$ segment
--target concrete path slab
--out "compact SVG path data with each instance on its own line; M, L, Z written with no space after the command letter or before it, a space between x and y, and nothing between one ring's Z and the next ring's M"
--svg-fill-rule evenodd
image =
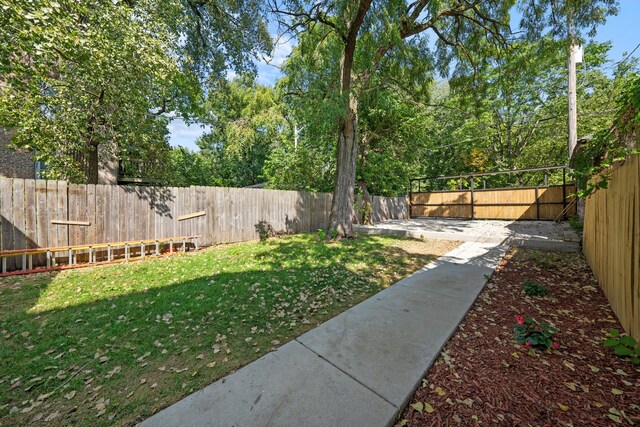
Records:
M395 416L397 408L378 396L295 341L291 341L234 373L189 396L141 423L144 427L195 426L328 426L353 425L355 419L360 425L372 426Z
M419 271L357 305L225 378L186 398L145 421L143 426L263 426L267 425L358 426L385 426L393 424L399 411L404 407L420 381L475 300L507 249L494 243L467 242L431 263Z
M400 237L409 237L421 239L428 238L504 244L511 246L535 249L574 252L580 250L580 238L574 229L566 222L556 223L552 221L521 221L499 220L470 220L447 218L417 218L408 220L389 220L370 226L356 225L353 229L364 234L376 234Z

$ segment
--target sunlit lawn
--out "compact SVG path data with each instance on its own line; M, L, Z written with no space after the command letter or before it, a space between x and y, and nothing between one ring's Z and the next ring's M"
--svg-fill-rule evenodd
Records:
M44 274L0 279L0 425L20 425L47 421L51 424L80 425L132 424L240 367L391 284L456 246L455 242L437 241L425 242L370 236L328 244L311 235L300 235L270 240L265 243L254 242L219 246L195 253L123 264L68 271L56 275Z

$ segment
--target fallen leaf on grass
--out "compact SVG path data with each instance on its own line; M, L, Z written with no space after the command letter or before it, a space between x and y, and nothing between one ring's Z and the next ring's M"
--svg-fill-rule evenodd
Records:
M612 388L611 391L611 393L615 395L619 395L623 394L623 391L619 389L615 388Z
M44 422L49 422L53 420L54 419L59 416L59 412L57 411L55 412L54 412L45 418Z
M572 363L565 360L563 360L563 365L570 369L571 371L575 371L575 365Z
M589 365L590 368L592 372L596 373L600 371L600 369L592 365Z
M576 391L577 389L577 384L576 384L572 382L565 382L564 384L570 389L573 391Z
M558 407L563 411L565 411L565 412L569 410L569 406L561 404L562 403L557 403Z
M68 400L72 399L76 394L76 390L72 391L64 395L64 397Z
M435 391L438 395L442 397L446 395L446 393L441 387L437 386L436 388L435 386Z

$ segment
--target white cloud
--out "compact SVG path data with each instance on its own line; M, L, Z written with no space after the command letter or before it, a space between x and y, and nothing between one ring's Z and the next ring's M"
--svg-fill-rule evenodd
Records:
M199 151L198 147L195 143L198 137L211 130L210 126L195 123L190 125L186 124L182 118L176 117L168 124L169 136L169 141L170 145L175 147L182 146L191 150Z

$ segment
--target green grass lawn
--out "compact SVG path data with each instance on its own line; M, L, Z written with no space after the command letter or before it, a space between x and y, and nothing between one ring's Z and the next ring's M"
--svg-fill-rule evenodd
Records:
M123 264L0 279L0 425L21 425L47 421L51 424L93 425L132 424L248 363L391 284L456 246L456 242L403 240L385 237L365 236L328 244L310 234L269 239L266 243L253 242L218 246L198 252Z

